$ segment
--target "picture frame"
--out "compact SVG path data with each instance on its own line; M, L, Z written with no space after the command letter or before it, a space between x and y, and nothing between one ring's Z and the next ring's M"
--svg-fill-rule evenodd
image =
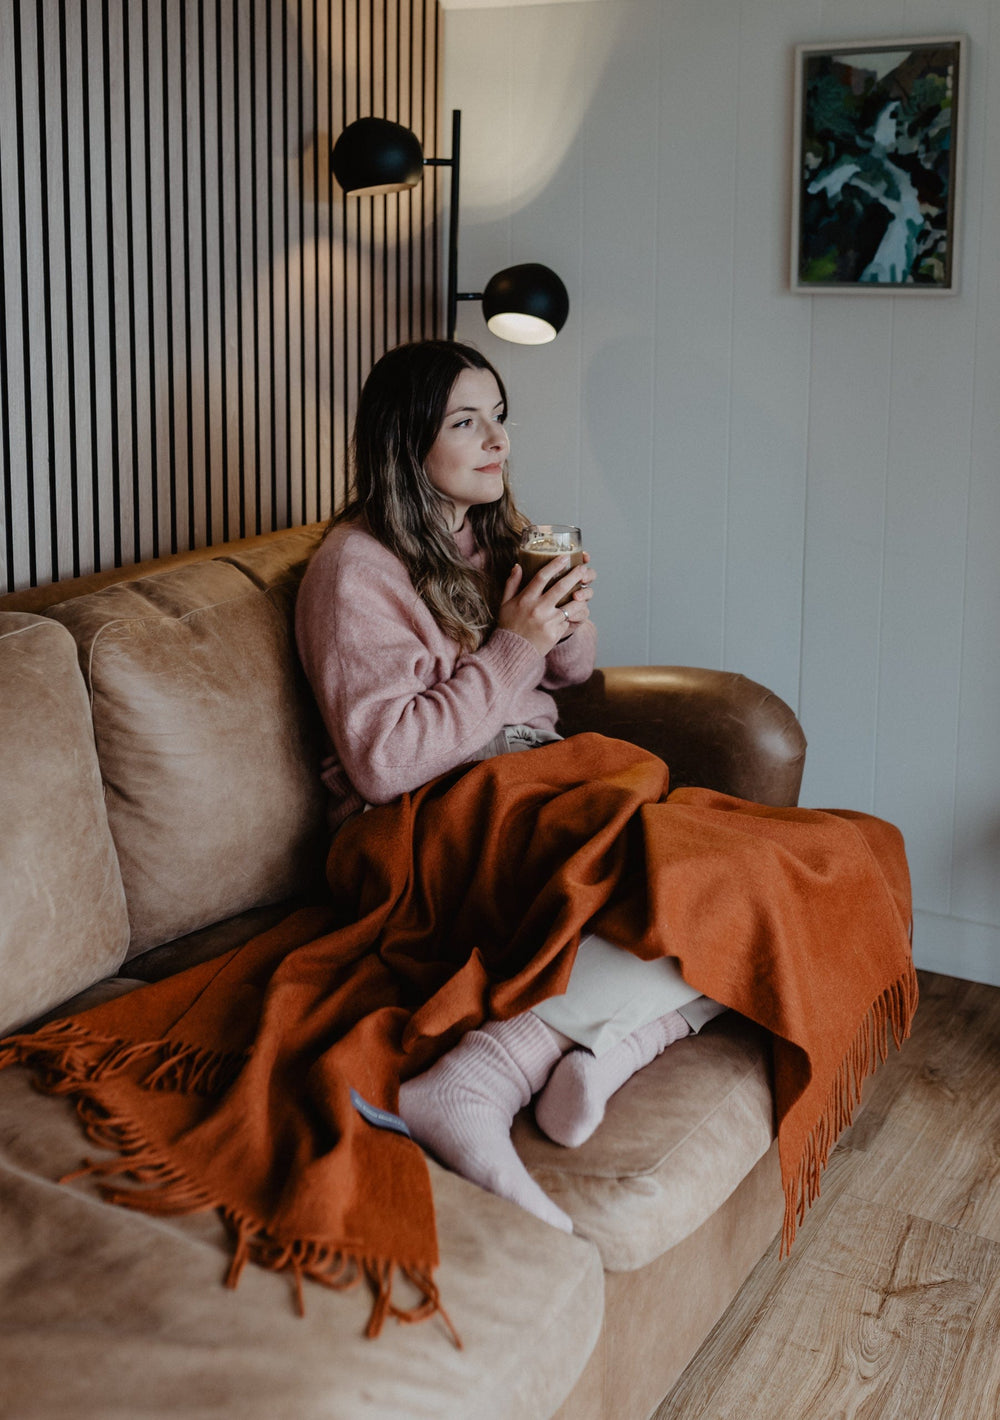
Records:
M795 48L794 116L792 150L791 249L791 291L810 294L947 295L957 294L967 40L963 34L928 37L799 44Z

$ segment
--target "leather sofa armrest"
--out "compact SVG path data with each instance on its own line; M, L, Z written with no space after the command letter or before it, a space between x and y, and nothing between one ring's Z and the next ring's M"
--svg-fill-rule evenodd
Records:
M804 766L806 739L795 714L777 695L740 674L700 668L639 666L600 668L583 684L558 691L559 729L564 736L589 730L637 744L663 759L669 765L671 789L687 785L706 787L772 806L796 805Z

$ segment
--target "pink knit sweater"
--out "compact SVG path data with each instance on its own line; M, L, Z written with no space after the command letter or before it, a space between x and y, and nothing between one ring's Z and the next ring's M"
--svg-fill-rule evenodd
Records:
M331 795L330 822L335 826L364 803L384 803L473 757L504 725L523 724L550 731L556 724L556 704L546 691L585 680L594 668L596 631L588 621L544 658L523 636L496 628L476 653L465 654L443 633L416 592L403 564L359 524L340 526L325 538L308 566L296 603L296 631L299 653L323 717L329 741L321 775ZM467 525L455 535L459 549L474 566L483 562Z

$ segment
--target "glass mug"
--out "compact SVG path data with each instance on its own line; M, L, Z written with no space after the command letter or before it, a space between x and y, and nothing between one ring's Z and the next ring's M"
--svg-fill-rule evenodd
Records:
M570 568L582 565L584 554L580 529L574 526L558 524L531 524L522 532L517 561L522 569L522 587L526 584L555 557L565 554L570 557ZM563 606L571 600L573 592L580 583L575 583L569 592L558 601L557 606Z

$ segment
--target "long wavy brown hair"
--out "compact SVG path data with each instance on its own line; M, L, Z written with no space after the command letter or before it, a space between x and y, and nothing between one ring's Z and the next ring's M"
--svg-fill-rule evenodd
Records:
M454 382L465 369L489 370L496 378L506 415L508 398L501 378L487 359L473 347L442 340L426 340L402 345L385 353L372 369L362 389L351 444L351 486L347 502L332 518L328 528L363 520L372 534L404 563L417 592L444 633L469 652L481 645L495 624L504 583L515 559L521 531L528 521L515 507L504 466L504 492L497 502L471 507L467 515L477 542L485 554L483 571L471 568L458 551L450 527L454 504L431 483L423 465L441 428Z

